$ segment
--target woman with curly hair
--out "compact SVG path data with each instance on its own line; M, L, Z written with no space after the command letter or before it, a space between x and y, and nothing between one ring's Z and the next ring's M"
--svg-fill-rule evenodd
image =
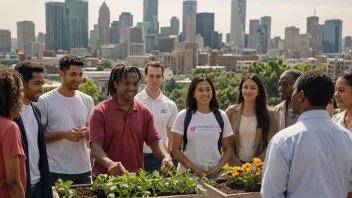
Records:
M25 166L25 155L21 143L20 132L16 123L12 121L14 118L19 117L19 112L21 109L22 92L23 86L21 76L16 72L12 70L8 70L0 69L0 141L0 197L24 198L25 196L26 179Z

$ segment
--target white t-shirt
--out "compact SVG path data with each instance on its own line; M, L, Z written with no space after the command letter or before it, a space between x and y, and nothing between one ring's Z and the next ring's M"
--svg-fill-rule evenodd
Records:
M31 179L31 183L32 185L37 183L40 181L41 175L40 176L39 161L40 157L38 143L38 132L39 126L31 105L28 105L22 104L22 107L20 113L22 121L23 122L26 134L28 146L29 164Z
M89 122L90 116L94 108L94 103L91 97L79 91L75 91L75 95L72 97L66 97L62 95L55 89L41 96L39 100L36 104L40 110L43 123L47 123L46 132L59 132L71 130L77 127L86 127L88 122ZM88 148L88 142L85 137L78 142L73 142L65 139L57 141L53 143L47 144L48 159L50 172L65 174L82 174L91 171L90 156Z
M220 127L213 112L207 114L203 114L198 111L193 115L187 130L187 139L188 141L184 153L187 158L192 164L197 166L203 168L206 157L209 159L209 163L215 166L220 162L221 158L220 153L218 149L218 141L220 137L221 128ZM186 109L180 111L173 126L172 131L181 135L184 135L184 122L186 115ZM224 128L222 138L226 138L234 134L227 116L224 111L220 110L222 117L224 121ZM188 171L180 162L177 169L183 171Z
M248 118L242 115L241 114L241 118L239 130L240 143L239 152L239 159L246 162L252 162L255 154L255 149L253 146L255 140L257 125L257 120L256 116L251 116L253 117Z
M175 121L178 112L176 104L171 100L165 96L161 93L158 98L154 100L149 97L144 89L141 93L137 94L135 98L139 101L146 105L152 113L154 118L154 122L161 138L166 145L167 147L168 143L167 128L172 127ZM143 153L147 153L153 153L152 152L151 148L144 143Z

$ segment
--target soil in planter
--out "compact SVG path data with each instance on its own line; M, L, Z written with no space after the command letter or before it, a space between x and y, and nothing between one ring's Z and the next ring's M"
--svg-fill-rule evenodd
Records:
M256 192L260 192L261 186L259 185L255 185L257 186L253 189L244 189L239 187L232 184L233 185L228 185L226 182L226 180L220 180L215 182L217 183L212 187L214 187L227 194L237 194L241 193Z
M103 191L101 191L95 192L91 191L91 187L76 187L74 188L76 191L76 195L72 198L105 198L107 197ZM158 196L167 196L180 195L180 194L162 193L158 193ZM64 197L60 195L60 198ZM119 196L117 195L116 195L117 197ZM191 193L194 194L196 193Z

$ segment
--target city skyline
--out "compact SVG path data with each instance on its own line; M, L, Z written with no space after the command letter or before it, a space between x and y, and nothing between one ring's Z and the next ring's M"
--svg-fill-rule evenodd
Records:
M319 18L320 24L324 24L325 20L336 19L342 20L344 24L342 33L343 37L352 35L352 18L349 16L352 11L352 5L346 0L337 0L331 3L327 0L310 0L306 1L300 0L296 0L293 4L293 0L266 0L266 4L263 4L261 0L248 0L247 5L246 28L246 33L249 34L249 20L258 19L263 16L272 16L272 26L271 37L278 36L284 37L286 27L294 26L300 29L300 33L306 33L307 17L314 15L314 8L316 8L316 14ZM47 0L13 0L0 3L0 7L12 7L16 6L16 9L5 9L0 13L0 17L9 19L3 21L0 25L0 29L7 29L11 31L12 39L17 35L17 29L16 22L25 20L34 21L36 29L36 35L40 32L46 33L45 24L45 2L51 2ZM197 12L215 12L215 29L224 35L230 32L231 4L231 0L217 0L216 6L211 5L212 0L198 0L198 5ZM121 12L130 12L133 16L133 25L136 26L137 22L143 22L143 0L119 0L119 2L112 0L105 0L106 3L110 10L111 16L111 21L117 21ZM180 25L182 28L182 0L159 0L159 17L160 27L170 26L170 20L173 15L180 19ZM97 24L99 15L99 7L103 4L104 0L89 0L89 30L93 29L95 24ZM32 9L36 11L31 13L27 11ZM18 3L23 6L17 7ZM11 15L10 18L5 16Z

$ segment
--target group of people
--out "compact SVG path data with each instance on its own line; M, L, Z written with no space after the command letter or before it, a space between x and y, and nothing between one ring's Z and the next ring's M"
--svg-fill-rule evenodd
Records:
M268 198L293 197L314 197L345 198L352 189L352 71L347 71L340 76L335 85L331 78L319 71L310 71L302 74L295 70L288 70L282 74L278 83L278 91L283 102L275 107L270 107L267 103L267 94L262 80L258 74L248 74L242 79L238 88L239 95L234 105L230 105L225 111L221 110L212 79L203 74L195 76L188 87L185 103L185 109L178 111L175 103L162 93L160 87L164 79L164 67L158 62L147 62L144 76L135 66L117 65L112 69L107 87L110 98L95 106L92 98L78 90L82 81L83 71L83 61L75 56L67 55L60 59L60 70L61 86L42 95L44 80L43 74L44 68L38 64L26 61L18 64L14 70L0 70L0 168L0 197L32 198L51 197L51 188L60 177L63 181L71 180L76 184L89 184L100 174L118 175L143 169L149 172L175 169L174 161L178 161L177 170L190 172L199 177L217 178L221 175L222 167L226 164L238 166L251 161L257 157L265 161L262 185L262 196ZM346 110L330 117L327 109L335 99L338 107ZM139 84L143 76L147 86L138 94ZM95 159L91 168L90 156Z

